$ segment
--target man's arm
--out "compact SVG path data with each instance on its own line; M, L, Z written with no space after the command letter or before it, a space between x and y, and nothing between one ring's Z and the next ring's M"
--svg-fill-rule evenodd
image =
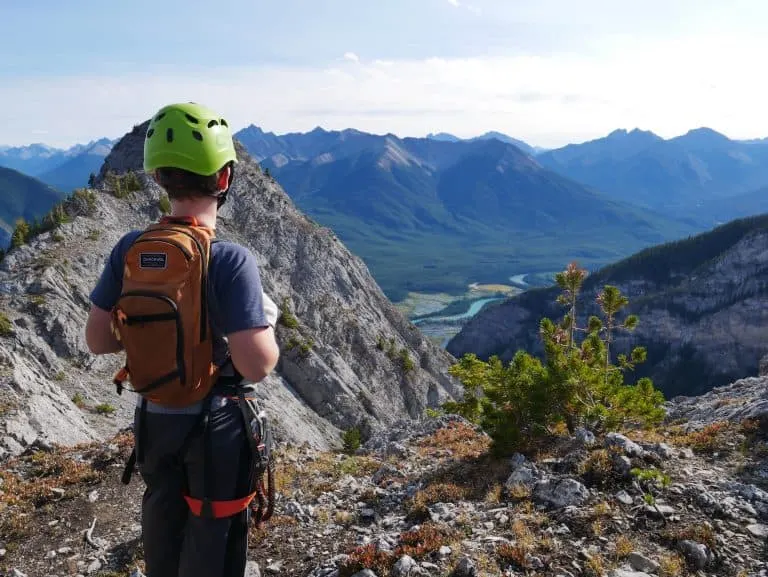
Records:
M260 275L255 257L246 247L238 246L223 256L223 261L220 265L217 298L221 305L222 329L227 338L232 362L236 369L245 379L255 382L263 380L277 365L280 353L275 334L275 327L279 313L277 306L263 290Z
M85 334L86 343L91 353L99 355L119 352L123 348L121 342L116 339L111 329L111 313L95 305L92 305L89 314L86 325Z
M262 381L275 367L279 359L279 349L275 337L274 330L271 326L264 328L250 329L229 334L228 338L232 361L237 370L245 379L255 382Z

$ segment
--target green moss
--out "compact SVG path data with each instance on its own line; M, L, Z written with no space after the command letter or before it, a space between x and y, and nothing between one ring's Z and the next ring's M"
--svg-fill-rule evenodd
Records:
M4 312L0 312L0 336L9 336L14 334L13 326L10 320Z

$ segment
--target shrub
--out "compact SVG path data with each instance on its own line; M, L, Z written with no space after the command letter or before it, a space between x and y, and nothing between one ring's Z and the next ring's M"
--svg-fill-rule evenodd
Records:
M30 235L30 226L24 218L20 218L16 221L14 230L11 237L11 248L16 248L25 244L28 242Z
M117 410L114 406L108 403L102 403L95 406L95 410L100 414L104 414L106 415L114 413Z
M399 356L402 370L406 373L414 370L415 366L413 359L410 356L409 351L405 348L401 348Z
M355 427L346 431L342 435L343 451L348 454L352 454L360 447L361 441L361 433L359 429Z
M553 428L565 423L571 433L579 424L596 431L615 430L630 423L646 426L659 423L664 415L662 405L664 398L648 378L639 379L634 385L624 384L624 373L646 359L644 347L635 347L629 355L618 354L615 366L611 360L611 346L616 332L620 330L632 331L637 325L638 317L629 314L623 322L618 322L618 315L629 302L616 287L606 285L596 298L602 317L590 316L585 327L576 325L576 301L587 272L572 263L566 270L555 276L562 293L556 301L569 307L565 317L558 324L545 317L540 323L540 334L544 347L544 360L519 350L506 366L495 356L483 362L473 354L467 354L450 368L450 373L461 381L464 389L464 398L460 401L450 401L444 405L445 411L457 413L482 426L492 438L494 452L504 454L532 447L552 432ZM584 333L581 341L576 337Z
M90 214L96 209L96 194L94 191L86 189L76 189L72 195L72 201L77 205L81 205L80 210L85 214Z
M0 336L9 336L14 333L13 326L9 318L2 312L0 312Z
M280 316L278 320L279 323L288 328L298 328L299 323L297 318L290 310L287 297L282 300L280 307Z
M72 401L77 407L82 409L85 405L85 399L81 393L78 392L72 397Z
M111 171L106 174L105 179L107 186L115 197L120 198L125 198L129 196L134 192L141 190L142 186L138 177L132 170L119 175Z
M395 556L390 552L378 549L375 543L368 544L355 548L341 564L338 571L339 577L349 577L365 569L370 569L379 575L387 575L389 570L396 560Z

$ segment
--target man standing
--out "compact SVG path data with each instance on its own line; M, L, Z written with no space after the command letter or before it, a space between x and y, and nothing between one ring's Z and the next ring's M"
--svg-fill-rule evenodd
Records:
M151 119L144 143L144 170L167 192L172 208L171 214L146 229L128 232L114 247L93 293L85 334L87 345L94 354L126 352L126 366L114 379L120 393L126 380L138 394L134 423L137 462L146 487L142 505L143 544L148 577L240 577L244 574L250 501L254 496L254 471L259 424L243 394L245 380L256 384L274 369L280 355L274 332L277 310L273 302L264 294L256 259L247 247L215 239L217 211L226 200L237 161L231 132L225 120L212 110L192 103L166 105Z

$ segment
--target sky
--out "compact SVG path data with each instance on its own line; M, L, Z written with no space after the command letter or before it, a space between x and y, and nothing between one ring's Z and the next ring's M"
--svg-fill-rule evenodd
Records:
M651 130L666 139L705 125L736 139L768 137L768 75L766 71L768 3L761 0L578 0L234 0L133 0L124 3L89 0L0 0L0 144L17 146L38 142L63 147L104 137L119 138L167 102L196 101L218 110L236 130L253 123L275 133L324 129L355 128L379 134L420 137L432 132L448 132L466 138L495 129L536 146L553 147L598 138L618 128Z

